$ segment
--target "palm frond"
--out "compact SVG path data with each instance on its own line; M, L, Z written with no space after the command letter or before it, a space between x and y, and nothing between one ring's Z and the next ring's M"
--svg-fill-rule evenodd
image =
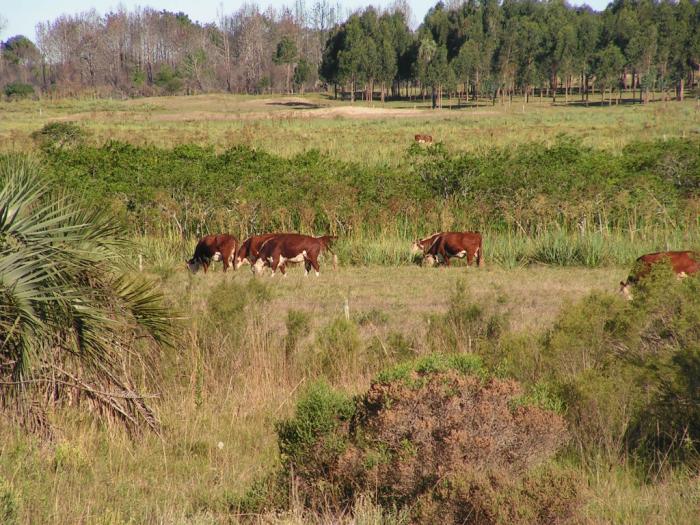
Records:
M173 334L169 312L163 305L162 297L150 283L126 275L128 266L123 253L130 246L118 223L102 211L84 209L69 196L53 193L41 179L39 166L33 160L19 156L5 156L0 159L0 334L0 382L3 386L0 396L0 406L31 428L45 428L47 404L65 403L67 390L80 391L101 416L120 421L133 430L144 426L157 429L158 417L134 386L131 363L139 363L139 368L153 368L158 347L172 343Z

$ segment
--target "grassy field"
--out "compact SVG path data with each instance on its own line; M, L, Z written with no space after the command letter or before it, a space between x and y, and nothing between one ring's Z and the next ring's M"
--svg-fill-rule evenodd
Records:
M190 276L181 268L171 270L162 287L183 315L182 347L163 358L158 402L164 429L162 439L150 433L133 441L117 428L105 427L69 409L55 415L61 437L50 447L5 427L0 430L0 476L17 496L21 523L98 524L151 523L207 523L238 522L230 506L252 481L277 463L273 422L290 413L297 392L319 375L329 377L336 385L352 392L364 391L381 364L396 359L389 354L397 351L392 334L403 333L408 348L400 351L421 354L431 349L428 315L442 313L458 282L464 283L473 301L486 305L498 298L513 332L536 335L550 326L562 305L595 290L612 291L623 270L592 270L537 267L526 270L397 268L367 267L324 271L320 278L304 278L298 267L286 278L253 278L249 271ZM623 464L611 467L602 462L585 473L589 489L580 520L585 523L697 523L700 482L678 473L656 485L640 485L634 472ZM320 352L324 330L345 313L345 304L360 336L356 355L332 355L337 362L330 368L318 368L316 359ZM284 352L285 322L290 308L309 313L310 324L291 359ZM294 523L327 522L328 517L304 514L302 509L294 509L288 514L259 516L253 521ZM357 523L378 523L375 509L355 509Z
M492 146L507 146L535 141L550 143L563 133L582 139L584 144L615 151L632 140L647 140L700 135L700 104L691 98L683 102L657 102L646 105L623 104L615 106L560 106L535 99L528 104L516 98L512 103L431 110L427 102L411 101L366 104L358 101L352 105L314 94L303 97L257 97L237 95L211 95L123 100L79 100L0 102L0 147L4 150L23 150L34 146L29 134L48 122L58 120L76 121L88 130L93 140L99 143L111 139L161 146L194 143L222 149L237 144L244 144L287 157L314 147L339 159L371 163L394 163L412 142L415 133L428 133L454 151L473 151Z
M300 391L319 377L352 394L363 392L383 367L434 351L471 352L473 339L465 336L448 349L430 327L446 315L458 290L485 315L496 315L506 336L527 348L522 367L538 362L541 345L563 311L595 291L617 306L613 295L629 271L627 263L643 251L684 246L699 248L697 228L675 223L673 228L580 233L554 230L515 238L506 233L485 233L486 267L425 268L414 265L407 244L414 231L370 236L360 231L347 235L337 246L341 264L335 271L323 260L320 277L304 278L302 268L291 268L288 277L253 277L248 268L223 275L218 262L208 275L186 273L183 260L192 253L194 238L174 234L137 236L129 252L135 268L141 261L175 313L179 344L162 352L157 383L148 386L163 426L162 436L149 433L134 437L73 407L58 408L50 415L58 430L56 442L43 442L8 425L0 425L0 523L100 524L327 523L381 524L395 523L369 502L360 501L343 516L309 513L298 505L274 515L238 516L236 502L254 481L280 464L274 423L291 414ZM700 136L700 106L697 101L581 107L521 102L432 111L423 101L349 105L316 94L302 97L210 95L127 100L80 100L0 102L0 151L35 151L30 134L52 120L78 121L96 145L110 139L167 147L190 142L220 150L240 143L287 157L314 147L336 158L371 165L401 165L415 133L430 133L453 153L555 140L566 133L599 150L614 152L632 141ZM700 478L695 468L669 470L652 481L627 457L580 458L574 453L556 460L575 468L584 481L583 504L575 523L700 524Z

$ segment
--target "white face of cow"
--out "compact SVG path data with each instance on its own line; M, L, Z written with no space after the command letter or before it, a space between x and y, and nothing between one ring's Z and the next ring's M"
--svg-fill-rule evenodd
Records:
M411 253L414 254L418 253L422 253L423 249L419 241L416 241L412 243L411 248Z
M630 301L633 299L633 295L631 291L631 284L624 282L620 281L620 287L619 292L624 298Z
M250 261L246 258L236 257L234 260L234 269L238 270L239 268L245 264L250 264Z
M251 265L251 269L255 275L261 275L263 271L264 267L264 259L260 258L254 263L256 264Z
M186 261L187 268L190 272L195 273L197 273L201 266L201 264L199 261L195 261L192 259L188 260L190 261Z
M430 254L428 254L424 256L422 263L423 266L432 267L436 265L437 261L436 257Z

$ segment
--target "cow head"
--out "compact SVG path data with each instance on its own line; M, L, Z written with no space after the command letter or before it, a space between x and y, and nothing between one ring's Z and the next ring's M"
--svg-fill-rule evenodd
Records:
M251 269L255 275L261 275L264 269L265 263L264 259L262 257L257 259L257 261L253 264L251 264Z
M628 300L632 300L633 296L631 290L631 284L629 280L627 281L621 281L620 284L619 292L624 298Z
M197 273L198 271L202 266L201 262L193 258L185 262L188 270L193 273Z
M248 258L239 256L236 256L234 260L233 265L234 269L237 270L242 266L245 264L250 264L250 262Z
M423 247L421 243L421 240L417 240L412 243L411 248L411 253L413 254L422 253L423 251Z
M422 265L425 266L431 267L435 266L438 262L436 257L431 254L428 254L423 257L422 261Z

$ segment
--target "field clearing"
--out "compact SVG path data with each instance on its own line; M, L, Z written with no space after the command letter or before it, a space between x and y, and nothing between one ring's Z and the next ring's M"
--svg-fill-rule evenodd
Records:
M603 149L616 150L633 140L649 140L700 135L700 103L691 99L682 102L655 102L647 105L579 106L561 106L535 100L527 104L516 98L512 103L431 110L428 103L418 100L381 103L343 102L315 94L302 97L260 97L220 94L124 100L79 100L0 102L0 149L5 150L25 150L34 147L29 134L51 121L75 121L86 128L92 141L99 143L114 139L141 145L149 144L164 147L187 143L211 146L219 150L241 143L287 157L313 148L340 159L371 163L395 163L412 143L415 133L428 133L454 151L474 151L493 146L506 146L536 141L550 144L562 133L581 139L584 144Z

